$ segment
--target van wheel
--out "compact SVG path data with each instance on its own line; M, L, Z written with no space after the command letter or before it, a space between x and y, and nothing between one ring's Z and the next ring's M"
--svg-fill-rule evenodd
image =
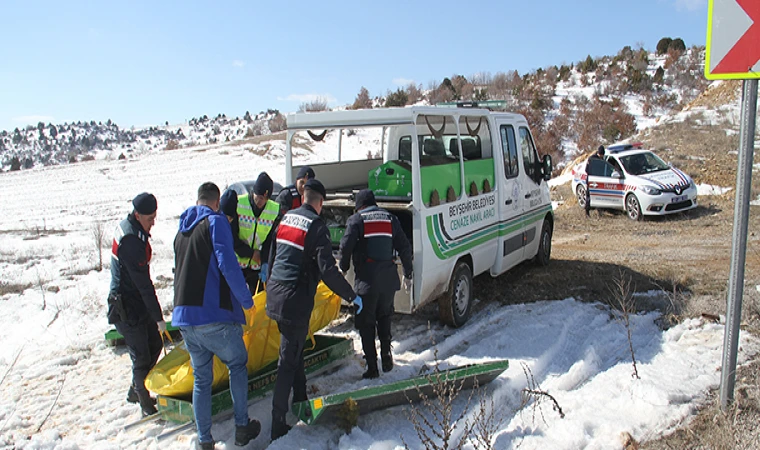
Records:
M583 185L578 185L576 189L576 195L578 203L581 208L581 209L585 209L586 203L586 187Z
M641 220L642 216L641 210L639 202L637 198L634 194L629 194L625 200L625 206L626 212L629 218L635 221Z
M549 264L551 252L552 226L548 220L544 220L540 237L539 246L537 253L534 260L539 266L545 266Z
M441 321L451 326L458 327L462 326L468 319L471 311L473 291L472 272L468 264L463 261L459 261L455 267L451 278L448 292L439 299L439 313Z

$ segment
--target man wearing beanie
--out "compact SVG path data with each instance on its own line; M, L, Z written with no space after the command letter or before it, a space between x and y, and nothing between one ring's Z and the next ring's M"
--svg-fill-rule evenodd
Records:
M269 253L273 235L272 230L280 221L280 209L278 204L270 199L274 183L266 172L262 172L255 182L253 192L238 197L237 212L239 227L239 232L235 235L234 244L239 265L242 269L250 290L254 293L259 280L266 282L266 258Z
M132 363L132 382L127 395L127 402L140 404L143 415L156 414L155 401L151 397L144 384L146 376L156 363L163 346L160 333L165 332L166 326L151 278L149 264L153 253L149 241L151 229L155 222L157 203L155 196L148 193L141 193L132 200L133 210L116 228L112 244L111 269L111 281L108 302L108 320L124 338Z
M282 189L276 199L280 206L280 210L283 215L288 211L292 209L295 209L301 206L305 183L310 179L315 179L315 172L308 166L303 166L297 174L295 183Z
M319 216L326 195L324 186L317 179L309 179L304 186L304 205L286 213L276 230L276 236L269 259L270 263L270 281L267 286L267 297L266 310L268 317L277 322L281 336L277 374L273 397L271 439L275 440L286 434L291 428L286 422L286 414L289 408L288 401L292 389L294 403L307 400L306 379L304 368L303 352L313 308L317 285L320 279L335 293L355 305L361 312L362 298L355 293L336 267L328 228Z
M363 312L356 315L355 326L360 334L367 367L362 378L375 378L379 376L375 339L376 331L380 341L382 368L385 373L393 369L393 361L391 351L391 321L394 310L394 297L400 286L396 264L393 260L394 251L397 252L403 266L404 284L407 289L411 286L412 270L412 248L396 216L377 206L373 191L364 188L356 194L355 214L348 219L345 232L340 243L340 269L344 272L348 271L353 260L355 276L354 289L357 294L362 296L364 305Z

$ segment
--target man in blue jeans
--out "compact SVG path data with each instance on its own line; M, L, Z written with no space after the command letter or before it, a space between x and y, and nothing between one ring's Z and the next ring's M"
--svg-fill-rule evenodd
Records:
M197 204L183 212L180 218L179 230L174 240L175 258L174 305L172 323L180 329L190 356L194 374L193 407L200 450L212 450L215 444L211 434L211 394L213 378L213 358L215 354L228 368L236 428L235 445L245 445L258 436L261 428L259 421L249 419L247 403L247 366L248 354L242 338L242 325L246 323L242 307L253 308L252 297L236 259L231 228L226 216L218 212L220 203L220 190L214 183L204 183L199 187Z

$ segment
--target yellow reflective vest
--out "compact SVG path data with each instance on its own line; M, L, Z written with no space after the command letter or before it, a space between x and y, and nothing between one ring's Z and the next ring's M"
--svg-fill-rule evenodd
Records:
M279 204L272 200L268 200L258 218L254 216L253 209L249 195L242 195L238 197L238 203L237 212L239 220L239 238L246 243L254 250L261 250L262 245L271 231L274 223L279 213ZM259 270L261 265L250 259L237 256L240 267L245 268L249 267L255 270ZM267 255L261 255L262 259L266 259Z

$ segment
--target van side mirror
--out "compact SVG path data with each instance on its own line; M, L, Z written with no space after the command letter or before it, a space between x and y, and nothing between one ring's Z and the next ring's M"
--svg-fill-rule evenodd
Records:
M551 179L553 168L551 155L547 154L543 155L542 167L542 171L543 179L547 181Z

